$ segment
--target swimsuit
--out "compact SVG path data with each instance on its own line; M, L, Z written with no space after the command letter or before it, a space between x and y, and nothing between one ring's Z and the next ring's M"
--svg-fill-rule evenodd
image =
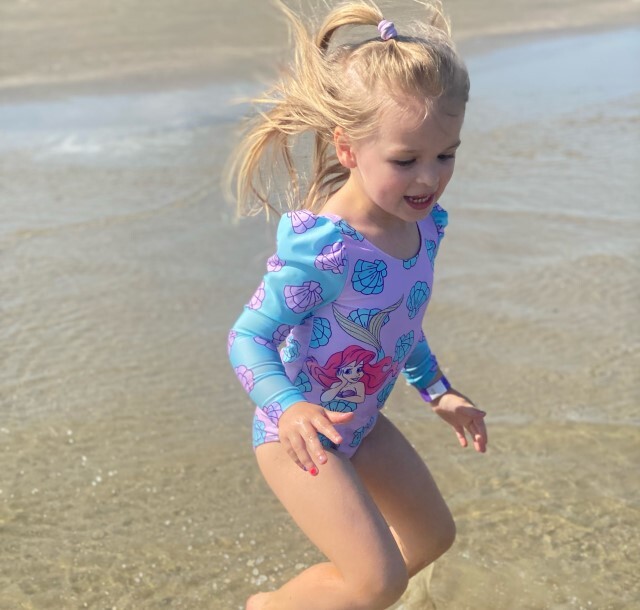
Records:
M426 398L424 390L435 377L438 366L422 331L421 325L432 290L435 257L447 223L447 212L437 205L430 215L418 223L421 247L411 259L397 259L380 250L338 216L313 214L304 210L289 213L282 217L278 226L276 254L268 259L266 275L229 334L229 355L237 376L257 407L254 416L253 447L278 440L278 421L283 411L297 402L304 401L322 405L327 410L356 413L349 423L334 425L344 440L339 446L319 433L323 446L352 456L373 426L400 373Z

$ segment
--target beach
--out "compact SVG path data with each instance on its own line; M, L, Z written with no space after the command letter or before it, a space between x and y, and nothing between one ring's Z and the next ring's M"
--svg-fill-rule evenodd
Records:
M251 449L252 407L227 361L227 332L259 282L274 247L275 224L259 217L239 221L222 193L221 176L246 106L235 101L258 92L286 55L287 30L270 4L262 1L144 0L95 1L0 0L0 537L0 609L239 610L250 593L275 587L322 557L301 534L262 480ZM640 606L636 561L640 554L639 419L640 168L640 6L634 0L545 2L449 0L454 37L470 71L471 93L455 175L441 202L451 217L440 252L425 332L450 380L487 412L490 443L486 456L460 448L454 435L407 386L399 383L384 410L425 458L455 517L459 532L453 549L413 581L396 610L629 610ZM380 2L398 28L417 11L415 3ZM321 3L299 2L306 14Z

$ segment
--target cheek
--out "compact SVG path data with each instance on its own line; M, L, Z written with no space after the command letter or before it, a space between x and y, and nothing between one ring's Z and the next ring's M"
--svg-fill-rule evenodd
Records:
M451 161L443 170L441 174L440 181L440 187L441 191L443 191L451 179L454 172L455 162Z

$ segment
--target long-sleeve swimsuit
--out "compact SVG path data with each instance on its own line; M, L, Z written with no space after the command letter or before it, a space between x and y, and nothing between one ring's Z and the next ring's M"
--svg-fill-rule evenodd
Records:
M318 404L329 410L355 413L352 421L335 426L343 440L338 446L319 432L319 438L324 446L352 456L373 427L400 373L427 399L425 389L435 377L438 366L422 331L422 322L432 291L434 263L447 221L447 212L437 204L431 213L419 223L420 248L411 259L398 259L380 250L341 218L334 215L315 215L305 210L290 212L281 218L277 233L277 252L267 260L267 273L229 334L230 360L238 378L256 406L253 427L253 446L278 441L278 421L284 410L301 401Z

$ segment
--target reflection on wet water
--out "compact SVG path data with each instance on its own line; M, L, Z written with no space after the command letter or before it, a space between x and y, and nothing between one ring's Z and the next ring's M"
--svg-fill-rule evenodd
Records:
M0 106L0 164L11 180L3 186L0 231L3 365L0 371L0 608L236 609L257 588L273 587L319 558L267 490L255 466L249 443L250 406L226 362L226 332L260 277L274 231L259 219L235 225L217 184L237 112L218 103L238 91L213 87L165 94L77 98L63 104ZM426 330L452 378L490 413L491 450L485 457L458 450L454 439L404 387L391 398L389 414L423 453L459 521L458 544L434 569L430 587L420 575L401 607L427 609L427 589L440 609L631 608L640 603L633 559L639 555L640 498L635 477L639 455L637 307L639 300L637 177L638 80L628 78L637 29L573 38L559 38L469 58L473 91L456 178L443 202L452 216ZM599 80L581 62L590 56L604 58L611 69ZM550 57L559 79L548 79Z

